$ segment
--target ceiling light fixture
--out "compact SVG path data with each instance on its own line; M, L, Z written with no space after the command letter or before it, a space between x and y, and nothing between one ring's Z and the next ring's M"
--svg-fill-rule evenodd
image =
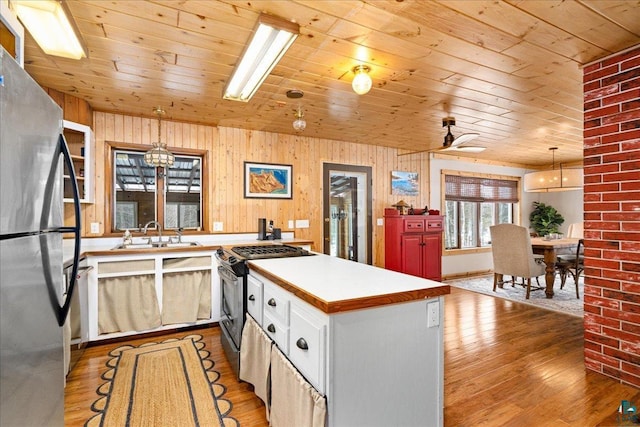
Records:
M174 164L175 158L174 154L168 151L165 143L161 142L161 116L166 113L161 107L157 107L153 110L158 116L158 141L153 143L153 148L146 152L144 156L144 161L151 166L162 167L172 166Z
M555 151L558 147L550 147L549 149L552 153L552 170L540 171L528 173L524 175L524 192L552 192L577 190L583 187L583 168L564 168L560 162L560 169L555 170Z
M297 131L303 131L306 127L306 122L303 117L304 117L304 113L303 113L301 108L300 105L295 113L296 118L293 122L293 128Z
M65 3L58 0L12 0L11 6L37 43L46 54L73 59L80 59L87 56L87 52L76 25Z
M253 32L253 36L236 66L228 83L224 90L223 98L236 101L248 102L299 34L299 25L281 18L261 13L256 27Z
M355 76L352 82L352 87L355 93L359 95L363 95L369 92L372 86L372 80L368 73L371 71L370 67L363 65L358 65L353 68L352 71L355 75Z

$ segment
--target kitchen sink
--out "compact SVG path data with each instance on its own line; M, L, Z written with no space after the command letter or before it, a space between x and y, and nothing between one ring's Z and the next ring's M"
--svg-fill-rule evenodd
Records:
M135 243L124 245L125 244L120 244L111 249L114 250L121 250L144 249L172 248L183 248L188 247L201 246L201 244L197 242L152 242L151 244L144 242L146 243Z

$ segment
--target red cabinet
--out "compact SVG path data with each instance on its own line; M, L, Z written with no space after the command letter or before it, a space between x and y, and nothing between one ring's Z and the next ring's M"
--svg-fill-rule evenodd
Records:
M442 234L443 228L443 216L430 215L426 216L418 215L397 215L397 210L388 208L385 212L385 268L437 281L441 281Z

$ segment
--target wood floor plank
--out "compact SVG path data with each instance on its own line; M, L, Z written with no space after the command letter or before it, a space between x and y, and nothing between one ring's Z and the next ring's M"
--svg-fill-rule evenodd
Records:
M612 425L617 407L623 398L640 405L640 390L619 383L607 377L584 370L583 321L579 318L452 287L452 293L445 297L445 426L542 426L546 427ZM264 405L253 393L250 385L236 381L220 344L220 331L217 326L202 329L128 341L133 345L196 333L203 335L206 346L227 390L225 397L233 403L232 415L242 426L267 427ZM104 381L99 376L105 369L108 351L123 344L113 343L88 348L68 377L65 396L65 426L81 426L94 414L90 409L97 396L95 391Z

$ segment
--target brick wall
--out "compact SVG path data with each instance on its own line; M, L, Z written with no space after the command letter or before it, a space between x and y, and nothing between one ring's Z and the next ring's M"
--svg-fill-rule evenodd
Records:
M584 197L585 245L585 362L587 368L640 388L640 45L635 48L590 65L584 68Z

